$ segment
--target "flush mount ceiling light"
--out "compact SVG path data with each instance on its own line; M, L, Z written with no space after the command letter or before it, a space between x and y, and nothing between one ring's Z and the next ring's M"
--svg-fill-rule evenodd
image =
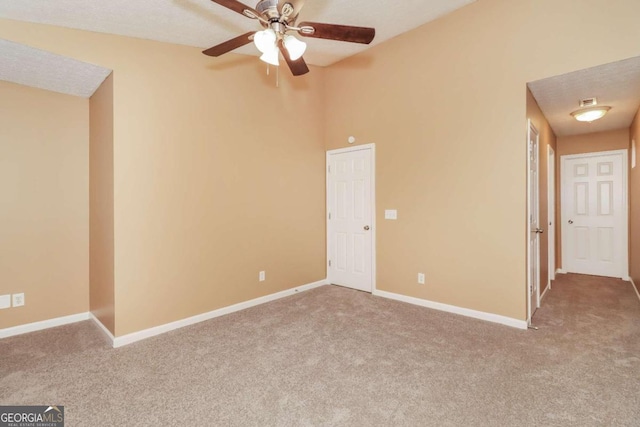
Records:
M611 107L607 106L597 106L597 102L596 98L591 98L584 100L580 101L580 107L589 107L572 112L571 115L577 120L583 122L592 122L601 118L608 113Z
M576 111L572 112L571 115L577 120L583 122L592 122L601 118L605 116L611 108L607 106L597 106L599 107L594 107Z

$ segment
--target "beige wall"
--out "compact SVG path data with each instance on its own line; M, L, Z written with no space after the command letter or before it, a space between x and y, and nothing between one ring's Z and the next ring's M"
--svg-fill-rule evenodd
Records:
M586 153L607 151L627 149L629 145L629 128L616 130L578 135L559 137L557 143L557 155L556 170L559 184L561 176L561 160L560 156ZM561 230L558 228L557 239L557 254L558 268L562 268L562 241ZM558 225L562 206L562 194L560 185L558 185L556 195L556 211L558 215Z
M557 221L549 219L548 204L548 198L549 184L548 180L549 160L549 146L556 152L556 137L546 118L540 109L536 101L531 92L527 88L527 117L539 132L539 166L538 170L539 178L539 221L540 227L545 231L540 236L540 294L545 291L549 282L549 231L550 227L556 228Z
M524 89L527 82L639 55L640 28L637 24L640 2L633 0L606 2L575 0L482 0L326 69L327 114L326 139L328 148L344 147L349 134L364 143L377 143L377 282L380 289L516 318L526 319L526 94ZM383 209L398 208L399 221L383 221ZM415 278L418 271L426 272L428 286L417 286ZM576 49L576 34L589 49ZM599 28L590 32L584 28Z
M0 294L25 293L25 306L0 310L0 329L88 311L89 302L88 283L88 100L0 81L0 203Z
M323 70L315 67L307 77L292 80L283 71L279 90L256 58L231 55L216 59L203 56L198 49L0 19L0 37L114 69L114 277L116 336L132 332L323 278L325 274L324 149L344 147L350 134L363 143L377 143L377 282L380 289L520 319L526 318L526 82L640 55L640 28L636 24L640 3L635 0L620 0L614 3L579 0L483 0ZM399 209L399 221L383 221L383 209ZM428 286L417 286L415 278L418 271L427 273ZM267 282L257 283L257 270L267 270ZM576 49L576 33L590 49Z
M0 37L92 63L114 70L113 94L114 146L114 252L115 336L120 336L325 278L324 163L323 119L324 103L323 69L313 68L307 77L293 79L282 69L279 89L276 85L274 73L267 77L265 67L256 58L231 54L215 60L200 53L201 49L0 19ZM266 270L266 282L258 282L258 271Z
M640 158L636 152L636 168L629 168L629 181L630 185L629 189L630 199L630 260L629 264L630 268L630 275L636 285L640 290ZM636 141L636 150L640 149L640 110L639 110L630 129L630 141ZM629 152L632 152L629 145Z
M113 131L113 74L111 74L92 96L89 103L90 119L90 136L89 153L90 221L89 240L90 310L112 334L115 333L115 300L114 277L114 226Z

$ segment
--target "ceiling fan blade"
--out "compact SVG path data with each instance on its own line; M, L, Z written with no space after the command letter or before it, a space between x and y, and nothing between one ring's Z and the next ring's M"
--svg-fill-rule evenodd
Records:
M285 47L281 40L278 44L278 46L293 75L296 76L304 75L310 71L306 63L302 57L296 60L292 60L287 49Z
M246 10L253 14L256 18L261 16L259 12L252 8L236 0L211 0L215 3L234 11L247 17L251 18L251 16L246 14L245 11Z
M351 42L356 43L369 44L375 36L375 28L349 26L309 22L303 22L297 25L302 29L298 32L301 36L308 37ZM312 33L305 32L305 27L310 27L314 29Z
M209 56L217 57L250 43L252 40L249 38L256 32L251 31L235 38L229 40L220 44L205 50L202 53Z

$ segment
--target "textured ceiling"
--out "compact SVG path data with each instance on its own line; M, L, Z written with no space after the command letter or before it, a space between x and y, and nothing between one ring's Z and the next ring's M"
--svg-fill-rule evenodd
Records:
M0 76L1 80L81 97L89 98L109 74L111 70L98 66L33 48L16 43L0 39Z
M204 48L211 47L248 31L262 29L258 23L208 0L118 0L98 1L76 0L1 0L0 5L0 18L40 23L160 41ZM376 37L371 46L306 38L309 46L304 58L309 64L326 66L419 26L475 1L471 0L404 0L399 4L385 0L307 0L298 20L372 27L376 28ZM31 50L32 57L28 57L26 49L16 56L15 46L0 43L0 57L9 62L1 79L43 88L58 78L48 78L41 68L37 69L28 64L38 64L42 68L54 70L60 60L41 51ZM78 74L70 74L70 86L88 87L95 78ZM233 52L257 56L258 50L251 44ZM244 3L254 8L257 1L253 0Z
M578 71L529 83L529 87L542 111L549 122L556 136L566 136L619 129L629 127L640 104L640 56L629 59ZM613 107L604 118L590 123L578 122L569 113L580 109L579 100L596 97L598 104Z

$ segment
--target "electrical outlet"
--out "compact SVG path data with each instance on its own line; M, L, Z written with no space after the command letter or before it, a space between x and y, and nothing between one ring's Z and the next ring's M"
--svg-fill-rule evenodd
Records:
M17 294L13 294L12 297L12 305L13 307L17 307L24 306L25 304L25 300L24 293L21 293Z
M11 306L11 295L9 294L5 294L7 295L1 295L0 298L0 309L4 309L12 307Z
M260 271L259 274L259 281L261 282L266 280L266 275L265 271Z
M424 285L425 283L425 274L423 273L418 273L418 279L417 277L418 284Z

